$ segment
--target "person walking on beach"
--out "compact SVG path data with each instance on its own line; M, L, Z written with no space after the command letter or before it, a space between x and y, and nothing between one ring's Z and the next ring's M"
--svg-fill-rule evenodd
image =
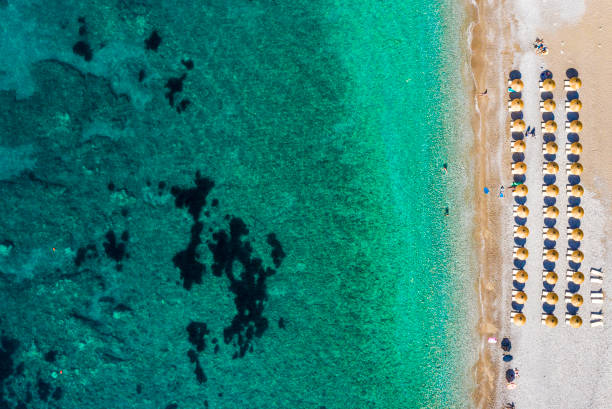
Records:
M485 89L483 92L479 93L479 96L486 96L488 92L488 89Z

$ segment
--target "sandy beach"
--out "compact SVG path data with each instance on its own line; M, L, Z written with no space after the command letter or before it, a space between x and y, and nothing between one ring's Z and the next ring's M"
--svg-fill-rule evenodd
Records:
M513 401L517 408L541 409L560 408L608 408L612 399L612 355L608 306L612 258L607 237L612 211L612 172L606 159L612 157L612 146L607 140L612 118L607 113L612 87L611 55L608 48L612 45L612 4L596 1L586 6L583 1L535 1L521 0L494 5L482 1L475 9L479 16L473 30L472 64L475 80L475 115L477 187L488 186L492 192L488 195L481 194L477 204L476 237L482 264L479 287L483 306L479 329L482 338L480 358L474 369L475 384L474 401L478 408L498 408ZM510 323L510 313L512 309L513 225L512 205L515 201L507 188L505 198L498 197L500 185L508 187L512 181L507 82L509 74L514 69L521 73L525 88L522 93L524 122L537 128L536 136L526 138L525 162L527 166L526 184L529 189L526 203L530 210L526 225L531 230L525 246L530 254L524 269L530 274L524 290L529 298L523 309L527 322L521 328ZM585 299L577 314L583 318L583 326L576 329L565 324L567 283L565 276L569 267L565 257L568 246L566 209L568 204L565 145L567 141L564 80L568 69L575 69L584 86L577 91L584 107L578 114L585 128L578 134L584 149L579 160L585 168L579 180L585 191L580 204L586 212L580 227L585 232L580 247L586 257L579 267L587 279L577 292ZM555 159L560 169L555 182L560 191L555 204L560 211L555 227L561 232L555 247L560 255L554 269L560 278L553 290L560 296L554 312L559 321L558 327L549 328L541 324L543 253L543 163L539 80L543 70L550 70L557 85L552 95L557 107L553 113L559 128L555 134L559 150ZM500 344L486 344L488 336L511 338L513 362L503 363ZM520 375L513 390L508 390L504 372L517 367ZM538 37L543 38L550 53L544 56L536 54L532 43ZM592 268L602 268L605 274L602 284L590 283L589 272ZM590 327L591 313L603 310L603 327ZM591 290L604 292L604 304L591 304ZM478 96L476 92L488 89L486 97Z

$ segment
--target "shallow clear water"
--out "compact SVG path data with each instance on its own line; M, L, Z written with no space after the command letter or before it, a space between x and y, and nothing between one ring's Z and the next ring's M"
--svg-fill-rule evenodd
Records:
M344 2L214 1L164 9L147 2L119 2L115 8L94 3L78 8L51 7L43 19L35 9L11 2L0 11L17 33L0 38L0 50L14 53L16 64L1 66L0 95L7 107L1 149L15 159L0 174L6 202L1 210L15 209L13 221L3 220L8 249L0 260L5 295L3 308L12 313L2 328L22 345L14 351L11 365L26 361L27 374L63 388L62 407L116 407L202 407L204 400L212 408L415 408L468 407L470 344L474 325L471 245L465 232L470 214L463 204L471 171L463 159L470 141L463 81L465 66L463 10L449 0L416 2ZM229 219L234 217L245 222L253 255L275 270L260 286L249 286L242 273L247 246L220 251L218 231L231 232ZM215 182L196 221L175 199L193 187L195 171ZM192 320L207 323L206 346L190 360L186 352L192 349L186 328ZM241 300L264 307L233 336L226 337ZM201 281L186 286L176 255L193 248L188 264L205 266ZM130 257L121 259L108 232L130 231L124 242ZM267 235L274 232L287 256L275 267ZM13 373L3 382L25 395L28 387ZM92 46L91 61L73 52L77 40ZM99 254L77 264L78 250L92 244ZM157 50L145 49L144 42L157 29L162 39ZM197 359L208 379L200 384L193 373ZM44 351L60 350L58 363L43 360ZM182 86L170 101L167 94L183 73ZM53 301L59 294L73 297L60 309ZM211 273L222 258L228 267L218 276ZM261 328L261 334L246 342L248 328ZM32 220L45 227L30 235ZM232 281L246 287L242 293L230 287ZM64 366L65 377L49 377ZM15 403L21 398L5 394L2 398ZM193 70L180 61L193 60ZM191 230L201 220L202 232ZM27 349L36 342L38 353ZM448 162L449 175L440 170Z

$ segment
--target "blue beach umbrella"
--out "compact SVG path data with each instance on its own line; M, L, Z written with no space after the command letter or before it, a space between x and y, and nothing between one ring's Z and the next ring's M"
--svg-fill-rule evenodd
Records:
M484 193L487 194L489 193L489 189L486 187L484 187Z

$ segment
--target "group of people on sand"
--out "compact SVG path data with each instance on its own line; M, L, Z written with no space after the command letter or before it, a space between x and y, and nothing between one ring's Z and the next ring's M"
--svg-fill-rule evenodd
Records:
M548 53L548 49L544 44L544 40L540 38L536 38L536 39L533 45L535 49L536 54L541 55L547 55Z

